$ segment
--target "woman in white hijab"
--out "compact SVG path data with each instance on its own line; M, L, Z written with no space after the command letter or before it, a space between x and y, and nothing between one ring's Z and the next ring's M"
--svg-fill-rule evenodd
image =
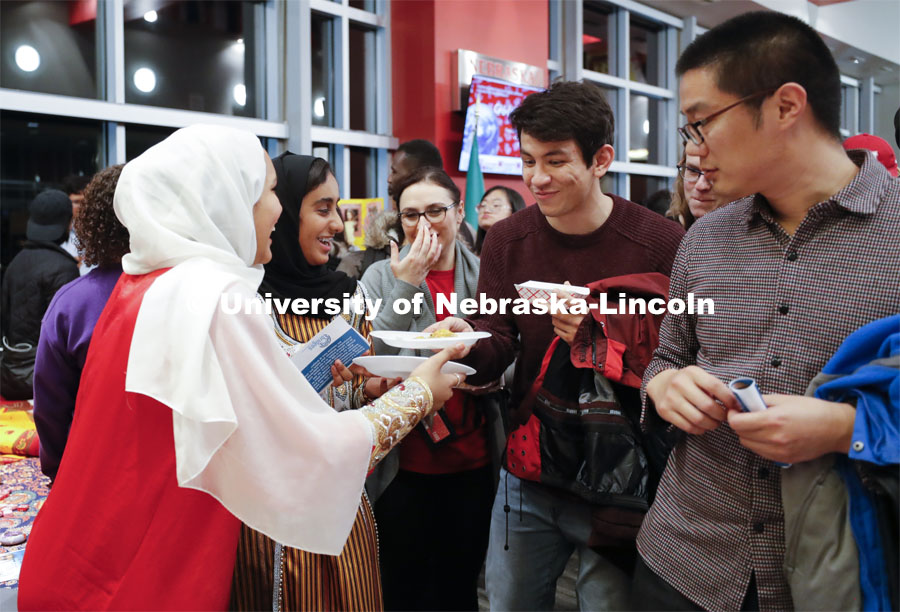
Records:
M115 197L116 213L131 234L131 253L123 259L123 274L97 324L81 380L72 429L53 489L35 522L20 573L19 609L222 609L227 605L240 521L289 546L324 554L338 554L351 528L368 470L418 422L448 398L461 377L439 374L444 362L460 353L461 346L436 355L385 396L361 410L337 413L325 404L278 347L265 314L248 312L229 314L219 308L222 298L252 301L263 274L262 264L271 257L269 236L280 213L273 165L253 134L221 127L196 126L180 130L130 163L122 171Z

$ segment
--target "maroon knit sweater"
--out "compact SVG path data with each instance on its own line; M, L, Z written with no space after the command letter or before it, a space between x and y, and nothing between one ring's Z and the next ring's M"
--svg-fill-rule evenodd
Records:
M601 227L586 235L564 234L552 228L535 204L492 226L482 251L478 292L495 299L519 297L513 284L530 280L581 285L609 277L635 273L658 272L668 275L684 231L678 224L623 198L610 194L614 204L611 214ZM517 359L511 402L511 423L513 427L526 422L529 416L518 411L521 401L538 375L543 356L554 336L550 314L508 315L476 315L469 320L475 329L492 332L492 337L479 341L463 361L478 370L466 381L473 384L484 384L499 377L513 359Z

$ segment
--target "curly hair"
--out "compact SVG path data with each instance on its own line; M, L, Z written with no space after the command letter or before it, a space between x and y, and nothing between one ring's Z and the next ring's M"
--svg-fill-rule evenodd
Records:
M115 190L124 164L119 164L100 171L91 180L84 190L84 200L74 222L74 229L79 250L82 254L83 262L88 265L106 266L118 264L123 256L130 251L128 230L118 221L113 206Z

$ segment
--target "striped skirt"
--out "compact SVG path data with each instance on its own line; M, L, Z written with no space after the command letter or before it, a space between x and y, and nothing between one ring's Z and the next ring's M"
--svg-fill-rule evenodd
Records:
M280 545L264 535L243 525L241 533L233 577L230 606L231 610L382 611L383 607L374 516L367 498L363 496L352 530L343 550L339 556L320 555Z

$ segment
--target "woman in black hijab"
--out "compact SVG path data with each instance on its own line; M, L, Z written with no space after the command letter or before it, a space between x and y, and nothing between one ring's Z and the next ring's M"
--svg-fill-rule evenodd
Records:
M379 610L383 609L373 514L364 494L350 537L341 555L335 557L315 554L281 545L244 525L242 529L232 591L232 608L250 610L278 608L288 610ZM344 273L330 270L326 264L334 248L334 237L343 230L343 221L338 211L339 191L333 171L324 159L287 152L273 159L277 177L276 193L283 209L272 237L272 260L265 265L265 275L259 293L265 298L312 301L333 298L340 300L365 297L361 285ZM272 313L273 327L277 339L286 352L291 354L339 315L367 339L372 326L363 313L326 314L320 301L318 311L305 315ZM382 380L353 377L344 365L336 363L332 370L337 385L326 388L321 395L337 411L358 408L372 399L366 393L366 381L375 395L382 391ZM277 584L280 602L271 600Z

